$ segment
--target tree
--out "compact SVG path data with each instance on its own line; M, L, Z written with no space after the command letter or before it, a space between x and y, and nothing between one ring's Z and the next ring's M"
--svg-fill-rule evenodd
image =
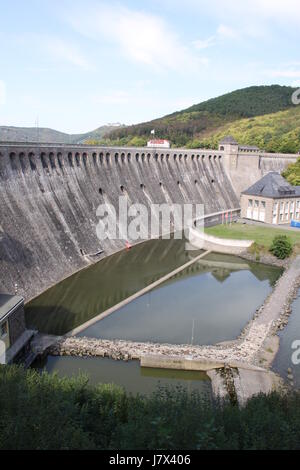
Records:
M293 248L292 249L292 244L289 238L285 235L279 235L274 237L272 244L270 248L270 252L280 259L285 259L291 255Z
M300 185L300 158L298 158L297 162L289 165L287 168L282 174L283 177L286 178L289 183L296 186Z

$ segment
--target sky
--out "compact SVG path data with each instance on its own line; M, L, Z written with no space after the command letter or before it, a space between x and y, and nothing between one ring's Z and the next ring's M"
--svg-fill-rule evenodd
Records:
M66 132L75 133L87 132L105 124L117 122L131 124L150 120L225 93L252 85L273 84L300 86L300 4L299 0L78 0L0 0L0 125L49 127Z

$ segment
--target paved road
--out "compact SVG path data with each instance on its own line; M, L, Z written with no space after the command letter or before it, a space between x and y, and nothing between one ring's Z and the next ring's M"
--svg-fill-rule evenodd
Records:
M276 229L281 230L291 231L298 232L300 236L300 230L299 228L291 227L291 226L287 224L281 225L273 224L269 224L262 222L245 219L238 219L238 222L241 223L249 225L253 225L263 227L267 227Z

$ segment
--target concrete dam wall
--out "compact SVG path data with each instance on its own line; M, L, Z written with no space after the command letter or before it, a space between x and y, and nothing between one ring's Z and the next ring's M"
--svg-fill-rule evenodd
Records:
M235 190L238 196L244 191L269 172L274 171L281 173L290 163L295 163L299 155L289 154L274 154L259 152L261 153L248 153L240 152L237 148L236 152L229 147L227 154L225 151L224 161L227 173L229 176Z
M145 205L169 203L203 203L207 214L239 207L239 201L227 172L224 152L218 151L156 150L141 148L104 148L88 146L21 144L0 144L0 292L14 292L17 283L19 293L28 300L66 277L100 259L99 252L104 249L103 257L125 248L125 242L118 240L99 241L95 230L99 220L96 214L98 206L102 203L111 203L117 210L120 196L126 196L129 203L141 203Z

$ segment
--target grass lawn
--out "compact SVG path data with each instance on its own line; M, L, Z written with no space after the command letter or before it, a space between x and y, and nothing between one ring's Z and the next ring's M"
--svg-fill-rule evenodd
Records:
M230 225L219 225L214 227L206 228L205 231L207 234L222 238L236 239L245 240L254 240L257 244L262 245L267 249L269 249L272 243L273 238L277 235L286 235L291 241L293 245L300 244L300 229L299 233L292 231L264 226L260 226L237 223L234 223Z

